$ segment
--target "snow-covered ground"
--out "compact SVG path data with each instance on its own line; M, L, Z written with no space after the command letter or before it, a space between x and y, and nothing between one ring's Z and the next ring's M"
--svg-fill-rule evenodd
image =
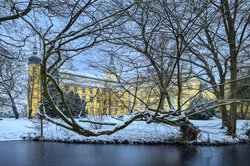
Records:
M27 119L19 119L17 120L13 118L5 118L2 120L0 120L0 141L14 140L18 140L23 139L20 137L29 133L35 132L33 125L31 121Z
M181 142L180 137L180 133L179 128L163 124L147 124L141 121L135 121L129 126L123 130L117 132L110 136L104 135L96 137L87 137L81 136L73 132L65 130L60 127L54 125L47 122L44 125L44 140L74 142L97 143L158 143L177 142ZM221 120L215 118L210 120L192 120L193 123L201 129L201 131L196 142L205 144L210 143L214 144L225 143L234 143L241 142L244 140L249 142L250 141L246 135L246 131L250 126L250 120L237 120L237 135L234 139L230 136L225 135L226 129L220 129L221 125ZM36 120L22 119L17 120L13 119L4 119L0 121L0 141L15 140L19 140L25 137L34 137L39 136L39 125ZM108 121L116 122L116 120L111 120L111 118L107 118ZM104 126L104 128L112 128L112 126ZM90 127L87 123L85 127Z

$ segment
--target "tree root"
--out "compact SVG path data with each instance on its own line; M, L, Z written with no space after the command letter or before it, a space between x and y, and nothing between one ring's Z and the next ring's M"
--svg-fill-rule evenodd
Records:
M197 140L198 133L200 132L199 128L195 126L190 122L186 120L185 121L184 120L180 126L180 130L182 133L182 139L185 141L190 141Z

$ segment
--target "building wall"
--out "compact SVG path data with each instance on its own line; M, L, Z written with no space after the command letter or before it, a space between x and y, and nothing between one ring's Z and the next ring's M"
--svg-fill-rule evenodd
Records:
M86 109L89 115L98 115L102 114L111 115L117 115L128 114L132 108L132 110L146 110L146 104L155 110L158 106L159 98L159 90L156 88L151 90L153 92L148 91L146 87L138 89L137 95L144 103L139 100L140 99L135 99L132 95L125 91L126 90L105 87L89 86L82 85L66 84L59 84L63 87L68 87L68 89L62 88L66 91L74 91L78 94L80 98L86 102ZM197 80L193 80L191 85L193 85L191 89L185 89L185 87L183 91L182 102L183 106L182 109L185 110L189 105L189 101L190 97L194 96L198 93L199 85ZM173 105L176 110L177 108L177 95L172 95ZM206 97L213 98L213 94L210 92L203 92ZM169 110L169 105L166 99L164 104L165 110ZM135 89L130 89L130 92L135 93Z
M115 78L112 74L108 74L103 78L92 78L87 76L83 76L72 73L61 73L62 79L60 82L60 87L65 91L73 91L79 94L80 98L86 102L86 109L89 115L94 115L107 114L116 115L129 114L133 110L145 110L147 105L154 109L158 108L159 96L159 90L155 87L150 89L150 85L146 83L137 89L137 95L141 100L133 98L133 94L135 94L136 88L129 88L130 93L117 85L119 84L115 82ZM40 71L40 64L29 64L28 101L28 113L30 112L32 117L35 115L37 107L41 98ZM189 104L188 100L199 92L200 86L200 81L196 79L192 79L183 85L182 98L182 108L183 110L187 108ZM176 110L177 108L177 87L172 85L169 91L172 92L170 97L173 105ZM207 97L212 98L215 96L210 92L203 92ZM170 110L167 100L165 100L164 106L166 111Z

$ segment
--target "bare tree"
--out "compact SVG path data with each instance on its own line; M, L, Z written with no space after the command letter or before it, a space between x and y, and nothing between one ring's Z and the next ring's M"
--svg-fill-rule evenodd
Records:
M45 97L54 113L64 121L64 123L59 123L47 116L43 109L40 110L40 115L49 121L55 124L76 132L82 135L89 136L94 136L106 134L111 134L127 126L144 113L139 112L134 115L123 124L117 126L111 130L93 131L85 129L77 123L71 113L68 105L65 99L64 91L60 87L54 75L58 69L69 59L80 54L81 53L106 39L101 38L102 31L110 29L118 18L120 18L122 14L135 3L129 3L122 9L113 11L113 13L108 13L101 10L100 5L103 5L103 1L98 2L90 0L88 1L78 1L73 3L67 2L68 3L58 2L60 4L59 8L65 9L55 13L50 11L58 11L58 6L46 6L35 9L42 19L40 24L44 25L40 30L38 23L34 23L31 16L26 16L28 17L21 16L22 20L31 27L34 32L38 35L42 45L41 81L42 87L42 96ZM49 84L53 85L59 93L62 104L68 117L56 105L48 89ZM62 54L67 54L69 58L63 59ZM62 24L57 24L60 18Z
M21 63L24 61L24 54L22 53L22 49L30 35L24 31L24 26L20 21L20 17L28 15L31 11L34 1L30 0L20 2L11 0L9 1L0 1L0 28L1 32L0 37L0 57L2 65L1 70L1 90L2 94L6 94L10 101L9 105L11 105L16 118L19 117L17 109L15 102L16 98L19 97L24 90L24 76L22 70L25 65Z
M223 40L224 37L223 34L219 34L223 31L221 28L221 21L220 23L221 18L217 16L211 19L208 19L208 15L206 14L200 16L200 22L206 22L205 26L203 26L202 30L193 41L188 49L190 52L190 56L186 60L194 65L196 70L198 71L197 77L210 85L213 92L217 99L225 99L226 92L225 88L226 78L228 71L228 62L230 58L228 54L224 54L225 48L225 44ZM226 105L221 105L219 108L221 112L222 116L222 129L227 125L228 118L227 116ZM209 10L209 8L205 10Z
M211 5L204 14L200 16L201 21L207 23L203 27L201 32L194 41L195 44L190 46L189 50L195 57L199 61L190 60L195 66L203 70L199 78L200 78L210 84L213 91L217 99L225 99L225 91L226 77L230 74L230 98L235 100L237 89L237 82L238 60L241 52L245 50L249 44L247 41L249 38L249 18L249 2L244 0L238 1L230 1L224 0L219 2L211 1ZM229 120L227 124L227 114L225 105L221 105L220 108L222 115L222 128L226 125L228 126L228 134L232 135L236 134L236 125L237 103L231 103L230 108ZM215 13L213 17L209 18L207 14L211 13L211 11ZM219 78L219 81L216 79Z
M230 84L230 98L235 100L236 96L237 88L237 84L236 79L237 81L238 62L237 58L238 58L240 52L243 48L245 42L250 36L249 28L250 14L250 8L246 7L249 6L249 2L244 0L240 1L237 0L233 2L235 3L225 0L224 0L219 3L221 4L213 3L217 8L219 8L222 15L224 30L226 33L226 38L228 46L228 50L230 55L230 80L232 81ZM236 133L236 129L237 109L237 104L233 102L230 106L230 111L228 127L228 134L233 135L237 134ZM243 11L245 12L240 12Z
M188 43L193 40L194 36L199 32L199 28L194 30L196 20L199 17L193 17L192 13L194 9L190 4L184 2L172 3L165 3L165 1L158 1L157 3L145 2L130 10L125 13L124 14L123 18L128 20L126 22L118 27L115 27L112 31L108 31L108 36L113 37L108 40L111 43L120 47L120 50L112 54L120 55L116 58L124 62L128 61L127 65L133 64L135 72L140 67L140 73L144 73L144 77L148 77L152 81L154 80L159 91L157 108L154 109L146 104L146 108L150 110L155 110L155 117L158 111L163 110L165 98L168 102L171 109L172 105L170 101L170 88L169 90L170 83L174 83L174 76L177 81L178 99L178 110L181 110L182 104L181 106L182 87L184 80L181 73L182 72L180 59L185 53ZM122 2L117 5L122 7ZM206 8L206 2L202 7ZM181 24L183 20L187 24ZM123 70L134 70L127 68ZM145 76L145 71L149 73ZM134 59L131 62L130 59ZM177 14L179 11L180 15ZM128 50L126 54L126 49Z
M32 8L33 0L29 0L18 3L14 1L10 0L11 1L3 1L0 3L1 13L0 22L2 22L17 19L28 14L31 10ZM26 7L23 7L24 6Z
M21 58L13 60L0 56L0 82L0 91L2 96L6 96L10 102L5 102L5 104L11 106L16 119L18 119L19 115L15 100L20 96L21 96L25 89L24 90L25 77L23 77L23 74L24 62ZM2 50L0 50L3 54L9 54L11 55L6 55L6 57L11 57L14 53L10 51L6 52L6 49Z
M8 49L12 48L15 50L21 50L25 44L30 35L26 30L25 32L25 27L20 21L20 16L24 16L29 14L33 6L33 0L29 0L20 2L10 0L5 2L5 0L0 2L0 28L1 32L0 37L0 46L2 51L0 54L0 56L10 59L17 59L20 54L19 55L11 54L7 54L3 53L9 51Z
M56 121L48 116L42 107L44 106L41 101L39 115L51 122L70 130L86 136L96 136L106 134L111 134L126 127L136 119L143 118L148 122L164 123L181 127L182 132L190 139L195 139L198 132L197 128L187 121L186 117L183 114L175 116L163 110L165 98L171 107L169 88L171 83L177 84L178 106L177 110L180 112L182 107L181 100L183 84L185 80L182 77L182 60L186 54L191 42L197 37L199 33L208 24L199 22L199 19L204 10L211 6L212 2L196 2L191 3L184 1L158 1L155 3L148 1L126 1L126 2L115 0L108 3L104 1L88 0L84 1L78 0L74 2L68 1L45 1L37 1L36 6L33 10L33 14L21 14L17 6L12 7L13 13L16 13L23 22L31 28L41 42L41 75L42 97L44 97L55 114L63 120L63 123ZM118 58L130 65L122 71L131 71L136 77L130 77L130 82L121 75L116 75L117 81L124 91L128 93L134 97L133 107L128 107L131 113L128 119L121 124L116 124L114 128L106 130L88 130L77 123L71 113L69 105L66 100L64 91L59 85L56 74L60 68L64 66L66 62L75 57L79 56L87 50L106 41L120 47L123 50L127 49L130 54ZM150 93L154 91L155 85L159 90L159 96L156 109L149 106L148 102L140 98L140 87L151 77ZM65 112L57 106L53 98L53 94L49 90L49 85L53 85L58 93L61 102ZM137 99L147 108L143 111L133 111ZM213 17L213 13L210 13L209 18ZM145 77L147 71L150 77ZM151 70L144 70L147 68L151 68ZM212 4L217 6L217 2ZM196 25L201 23L201 27ZM245 40L244 35L241 40ZM231 66L232 71L234 71L232 65ZM233 59L231 55L229 59Z

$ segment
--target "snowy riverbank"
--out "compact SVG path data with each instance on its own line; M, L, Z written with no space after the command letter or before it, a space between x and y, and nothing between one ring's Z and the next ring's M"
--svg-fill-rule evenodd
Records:
M47 122L44 125L44 140L51 141L57 141L81 143L128 143L132 144L149 143L153 144L158 143L182 143L182 140L180 138L180 133L179 128L163 124L147 124L144 122L139 121L135 121L129 126L123 130L117 132L110 136L105 135L96 137L87 137L81 136L73 132L65 130L60 127L54 125ZM190 143L205 144L227 144L244 142L248 142L250 141L246 134L246 129L250 127L250 120L237 120L237 135L234 139L231 136L225 135L226 129L220 129L221 125L221 119L212 119L210 120L192 120L192 123L199 127L201 131L199 135L197 140ZM28 139L33 138L37 138L39 135L39 131L38 127L37 120L21 119L17 120L13 119L4 119L0 121L0 141L20 140L24 138ZM108 118L109 121L116 122L116 120ZM106 128L112 128L112 126L103 126ZM90 127L86 125L85 127Z

